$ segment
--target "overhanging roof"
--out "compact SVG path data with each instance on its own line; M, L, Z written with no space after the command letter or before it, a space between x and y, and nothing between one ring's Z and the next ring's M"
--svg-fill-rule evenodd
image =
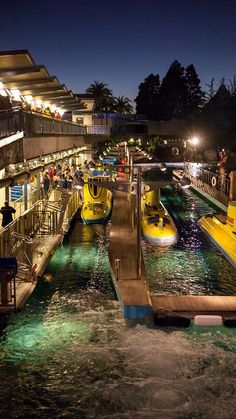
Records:
M73 110L84 108L83 104L81 102L71 91L67 89L65 85L61 84L55 76L51 76L43 65L36 65L36 64L30 54L27 50L16 50L14 51L0 51L0 80L7 89L19 89L23 96L30 95L37 99L39 99L53 104L66 110L72 110L69 106L73 105Z

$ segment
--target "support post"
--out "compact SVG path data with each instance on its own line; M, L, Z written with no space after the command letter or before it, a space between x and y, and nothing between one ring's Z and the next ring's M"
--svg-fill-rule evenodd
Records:
M41 190L40 185L41 187L40 182L40 173L38 173L37 176L37 197L39 201L41 198Z
M8 201L9 203L9 198L10 196L9 191L9 187L7 187L9 186L5 187L5 201Z
M132 194L130 194L130 217L131 217L130 221L131 227L131 231L133 231L134 227L134 214L135 210L134 199L134 195ZM131 153L130 158L129 175L129 181L132 182L133 182L133 172L134 168L133 163L133 157Z
M231 201L232 201L236 200L236 171L232 171L231 173L230 171L230 187L229 196Z
M138 279L141 279L141 264L142 260L141 245L141 170L139 167L137 175L137 275Z
M27 179L24 179L23 193L24 197L24 211L26 211L28 207L28 191L27 186L28 182Z

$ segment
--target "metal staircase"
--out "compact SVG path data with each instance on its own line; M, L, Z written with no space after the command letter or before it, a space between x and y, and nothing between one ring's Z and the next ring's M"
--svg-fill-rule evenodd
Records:
M37 224L37 235L41 236L46 235L51 235L56 234L61 232L65 213L67 205L71 197L71 193L64 189L57 188L56 191L60 193L60 198L58 201L54 201L50 200L51 194L54 189L50 188L42 203L42 207L41 210L37 211L35 215L35 221Z

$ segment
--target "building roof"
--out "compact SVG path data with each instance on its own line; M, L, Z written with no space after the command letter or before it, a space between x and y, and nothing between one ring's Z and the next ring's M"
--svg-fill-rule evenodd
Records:
M0 81L7 90L15 89L19 90L22 96L31 96L35 99L44 101L59 107L65 111L72 110L77 110L84 107L80 99L76 97L70 89L69 91L64 84L60 84L56 76L51 76L44 65L37 65L30 54L27 50L16 50L14 51L0 51Z

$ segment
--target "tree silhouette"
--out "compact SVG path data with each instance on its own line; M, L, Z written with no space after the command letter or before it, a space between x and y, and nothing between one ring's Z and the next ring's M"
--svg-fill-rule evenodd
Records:
M184 68L176 59L171 65L165 76L162 81L160 89L161 116L163 120L170 120L173 118L183 118L185 115L185 111L187 100L187 88L185 80L185 75Z
M90 84L91 85L87 88L86 93L92 94L95 100L95 111L100 112L104 112L106 113L113 107L114 99L112 95L112 90L108 88L108 85L104 83L98 81L94 81L94 83Z
M187 89L186 95L185 114L187 116L189 116L200 111L202 106L204 102L204 96L205 96L200 86L200 79L199 79L194 66L193 67L193 64L187 66L185 70L185 81Z
M135 99L136 105L136 112L140 114L146 115L150 119L159 119L160 112L159 93L160 83L160 79L159 74L155 75L151 73L139 86L139 90L138 95Z
M119 114L129 114L133 113L133 108L130 99L126 97L122 96L119 96L114 98L114 110Z

